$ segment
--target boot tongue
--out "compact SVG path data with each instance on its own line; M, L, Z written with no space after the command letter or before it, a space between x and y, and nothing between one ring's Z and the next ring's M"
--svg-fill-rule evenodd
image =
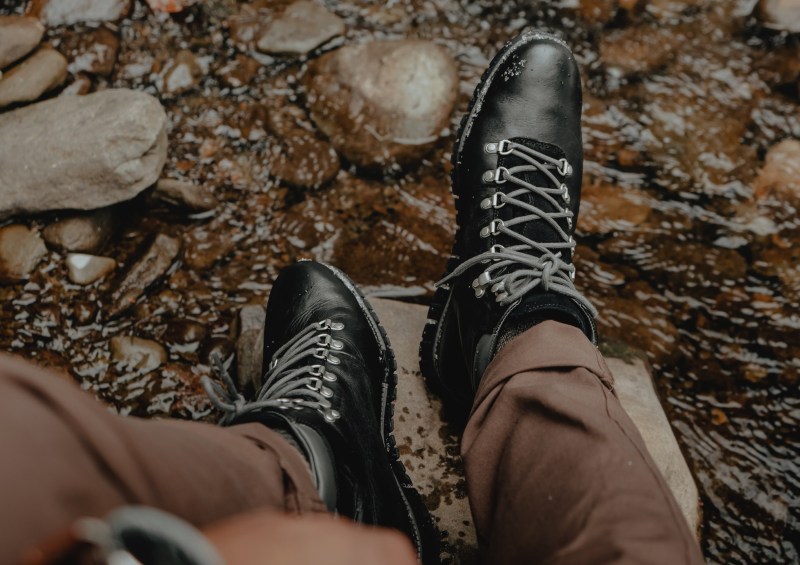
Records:
M554 243L564 241L546 220L537 219L527 222L514 225L510 229L538 243ZM565 152L557 146L528 138L519 137L509 139L514 143L525 146L556 160L565 158ZM537 169L528 172L514 173L515 177L535 186L550 189L559 188L545 173ZM534 206L546 213L553 213L562 211L542 196L529 191L514 197L529 205ZM512 153L505 155L498 155L498 167L504 167L508 169L519 166L534 168L529 162ZM515 206L506 205L498 211L499 218L505 222L521 215L529 215L528 211ZM524 187L510 181L497 186L498 191L508 194ZM514 245L520 242L508 236L501 235L496 239L499 244L505 246ZM555 220L566 233L570 233L566 218L560 218ZM553 199L561 205L567 207L562 196L552 194ZM571 261L571 253L565 250L561 253L565 260ZM562 176L554 169L549 170L562 182Z

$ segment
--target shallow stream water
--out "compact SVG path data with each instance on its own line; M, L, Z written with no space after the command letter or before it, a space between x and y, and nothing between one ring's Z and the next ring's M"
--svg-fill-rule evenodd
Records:
M459 62L460 94L450 127L427 158L406 169L375 173L344 164L333 182L313 192L288 187L272 178L264 156L274 138L259 125L271 108L286 101L304 106L300 83L304 61L258 54L231 37L256 17L231 0L211 0L173 16L154 14L139 2L129 17L110 27L121 39L116 67L109 79L93 78L93 89L115 86L141 89L160 97L170 116L168 174L212 186L221 203L214 213L191 217L142 197L119 208L120 230L103 253L129 265L154 233L170 233L185 242L183 262L129 312L111 323L103 317L116 278L83 288L66 280L63 256L52 252L27 283L0 287L0 347L69 371L78 381L124 413L202 418L211 412L199 386L211 350L232 351L236 334L236 312L245 303L263 303L279 268L300 258L316 258L342 267L371 294L427 303L446 260L454 230L454 213L449 193L450 151L459 118L483 69L503 43L524 29L537 28L560 34L573 47L584 77L585 202L579 227L578 286L598 307L603 338L627 342L647 352L660 394L701 488L704 514L703 551L713 563L800 562L800 283L798 202L757 195L757 177L768 148L784 138L800 138L797 73L800 57L797 38L764 29L750 13L753 2L726 0L657 0L621 3L633 9L606 10L617 2L557 2L422 0L331 2L327 5L347 22L348 33L311 55L370 38L424 38L443 45ZM151 338L167 346L169 361L150 374L130 374L109 363L109 339L117 334ZM202 72L196 86L179 95L160 95L164 68L182 48L197 55ZM48 40L69 55L70 40L87 29L78 25L48 29ZM250 59L245 84L232 87L227 65L238 56ZM0 13L23 12L24 2L4 2ZM282 2L257 2L267 15L281 9ZM53 216L25 218L36 228L50 223Z

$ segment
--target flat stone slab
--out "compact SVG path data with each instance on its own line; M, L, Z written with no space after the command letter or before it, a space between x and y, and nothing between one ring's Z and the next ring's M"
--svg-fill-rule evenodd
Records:
M427 390L419 370L418 347L427 315L426 307L389 300L369 298L388 333L397 358L399 379L397 401L395 407L395 434L402 459L415 485L420 491L442 535L442 556L456 563L469 564L478 562L477 541L469 505L459 448L459 439L452 428L443 420L441 401ZM698 490L657 396L649 370L642 360L634 356L620 358L606 356L608 365L614 375L618 394L623 405L639 429L656 463L666 479L693 531L698 533L701 518Z

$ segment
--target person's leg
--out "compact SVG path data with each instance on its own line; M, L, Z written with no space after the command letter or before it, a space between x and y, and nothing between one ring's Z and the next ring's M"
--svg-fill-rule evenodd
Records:
M575 286L574 239L581 194L583 163L581 136L581 76L573 55L562 41L546 33L526 32L504 46L480 81L456 139L453 155L453 180L458 226L452 255L431 306L421 348L421 369L428 382L439 391L450 412L469 422L462 442L469 491L479 538L489 563L679 563L703 561L698 547L636 429L613 394L612 378L593 344L597 342L594 306Z
M550 563L554 564L617 563L703 563L700 551L672 495L649 454L638 431L622 407L613 391L613 379L600 353L578 328L549 321L534 326L505 346L492 361L482 379L462 443L469 495L483 553L488 563Z
M140 504L160 508L199 526L258 507L271 507L284 511L324 511L309 470L300 453L279 435L259 423L224 428L193 422L142 420L117 416L66 380L18 359L2 356L0 362L0 485L0 563L15 563L23 552L83 516L102 516L122 504Z

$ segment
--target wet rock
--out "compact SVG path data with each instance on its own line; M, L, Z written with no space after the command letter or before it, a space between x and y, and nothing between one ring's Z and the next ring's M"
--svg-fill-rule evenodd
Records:
M235 59L225 64L218 72L218 74L223 83L232 88L238 88L249 84L256 75L261 67L260 63L252 58L242 54L237 54Z
M212 337L201 350L200 359L203 364L208 365L212 365L212 359L215 355L220 357L224 361L226 361L233 355L235 347L231 339L217 336L219 337Z
M10 16L0 16L0 69L3 69L31 52L40 43L45 27L36 18L12 15Z
M180 242L176 239L163 234L159 234L144 254L130 269L125 275L112 296L112 305L108 315L113 318L123 313L133 306L146 289L163 276L169 269L177 258L181 247Z
M129 336L116 336L111 339L110 343L111 359L120 369L145 374L157 368L167 361L168 357L165 349L155 341Z
M33 101L49 90L61 84L67 76L67 60L58 52L48 47L43 47L27 59L4 74L0 81L0 108L15 103Z
M756 8L756 12L766 27L784 31L795 32L800 32L800 3L796 0L760 0Z
M280 15L267 25L257 44L259 50L269 53L282 53L302 55L307 53L331 39L345 32L345 25L343 20L330 12L323 6L313 1L302 0L292 4Z
M44 243L37 233L25 226L16 224L0 228L0 282L16 282L27 279L29 275L47 253Z
M312 131L310 125L305 123L304 114L300 108L284 104L269 112L265 127L275 136L275 142L267 151L267 159L270 173L277 178L291 185L303 188L318 188L334 178L340 169L339 157L331 145Z
M588 23L603 24L610 22L615 16L617 8L617 0L579 0L577 10L580 17Z
M115 217L111 209L102 209L86 214L82 214L62 219L46 227L43 231L43 237L49 246L61 251L88 253L94 253L101 249L114 232Z
M266 314L265 309L258 305L246 305L239 311L239 336L236 347L237 379L240 390L257 391L259 386L262 374L263 350L263 333Z
M70 52L65 51L70 59L69 69L70 73L86 72L92 74L104 76L110 75L113 71L119 49L119 38L111 31L103 26L94 31L74 36L77 40L77 44Z
M615 69L626 75L641 73L650 73L663 66L672 56L682 41L681 35L674 29L661 26L642 25L623 29L604 36L600 43L600 57L607 67Z
M116 267L116 261L108 257L102 257L78 253L68 254L66 261L69 280L76 284L83 285L91 284L104 277L113 271Z
M755 181L755 196L757 200L774 199L793 202L796 206L800 206L800 140L792 139L786 139L771 147L767 153L764 164Z
M637 189L617 187L611 185L587 183L583 188L578 229L583 232L593 234L608 234L615 231L628 230L643 223L649 216L652 207L647 203L647 195Z
M458 76L454 60L444 49L428 41L407 40L403 41L381 41L344 47L313 61L304 79L312 120L331 141L338 152L360 166L382 166L408 163L422 157L448 124L458 90Z
M227 256L233 249L235 244L228 229L218 223L214 223L204 226L198 226L188 234L185 258L187 265L196 270L203 271L208 269L221 259Z
M104 21L117 21L129 13L131 6L130 0L33 0L28 9L29 14L38 18L48 26L68 25L81 22Z
M164 334L164 339L167 344L189 344L202 342L206 335L206 329L204 325L198 322L191 320L182 319L176 320L169 323Z
M171 321L168 325L164 333L163 338L172 353L180 355L190 359L196 359L196 353L206 336L206 326L193 320L181 319Z
M87 74L79 73L73 77L73 79L61 92L58 96L76 96L88 94L91 90L92 86L92 80Z
M196 86L203 73L202 69L195 55L191 51L185 50L181 50L165 68L160 90L164 93L174 95L181 94L190 90Z
M88 301L80 302L76 303L72 310L73 319L80 325L86 325L95 321L97 316L98 308L96 303Z
M186 181L165 178L159 180L153 193L154 197L173 205L185 208L192 211L206 211L214 209L219 203L213 193L206 187Z
M130 199L158 180L166 158L166 115L158 100L145 93L122 89L113 89L82 96L56 98L0 115L0 143L5 148L0 154L0 217L16 214L62 209L96 209Z

